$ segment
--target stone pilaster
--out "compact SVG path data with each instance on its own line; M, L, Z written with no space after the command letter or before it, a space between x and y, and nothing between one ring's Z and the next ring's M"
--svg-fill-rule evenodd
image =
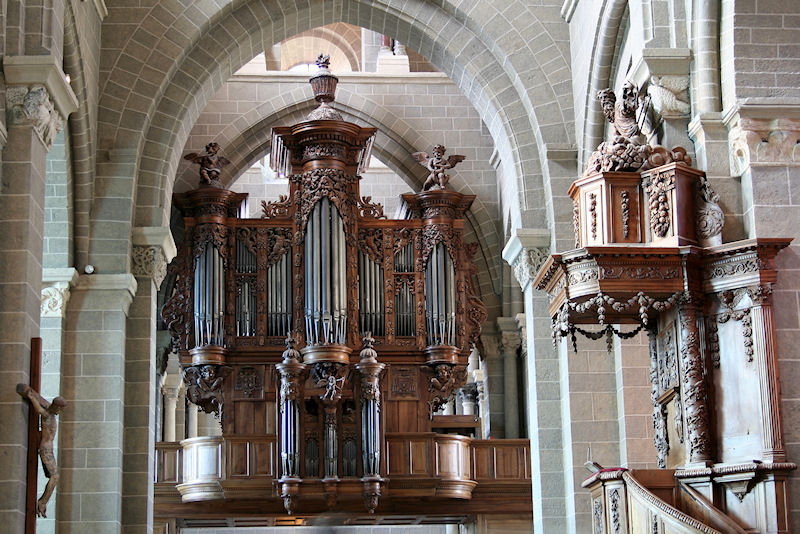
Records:
M0 378L4 384L10 385L0 397L0 470L4 474L0 483L0 523L10 531L21 532L24 528L24 512L28 408L14 391L13 384L29 382L30 354L30 338L39 336L41 308L44 191L48 132L52 132L52 125L76 109L76 99L59 99L68 88L52 55L38 58L4 56L3 61L5 82L7 139L2 161L2 183L0 187L0 221L4 232L0 233L0 257L4 258L0 272L0 347L4 363Z
M166 274L167 263L174 257L176 250L169 228L161 227L136 227L132 233L131 273L136 277L137 289L127 321L127 337L125 359L125 420L122 524L126 533L149 532L152 524L153 488L149 482L153 479L156 406L156 328L158 312L156 302L158 289ZM178 384L182 383L178 373Z
M457 394L458 401L461 406L461 412L465 415L475 415L476 411L475 409L478 398L478 388L476 382L470 382L458 390L458 396Z
M519 348L521 344L521 340L515 318L499 317L497 323L501 341L500 345L503 362L503 392L505 435L506 439L515 439L519 437L519 427L518 368L517 361Z
M503 259L511 266L523 292L525 314L525 346L523 350L527 355L527 403L528 432L531 442L532 487L534 531L545 533L567 533L567 498L565 485L564 458L563 448L572 446L563 442L561 398L559 384L559 358L552 345L547 295L532 288L531 280L549 255L550 245L549 231L534 229L516 229L503 250Z
M62 395L70 404L61 416L60 433L61 454L59 460L62 467L57 517L58 532L119 532L121 528L124 421L123 417L127 318L137 287L136 279L131 274L96 274L80 276L69 300L65 326L65 348L62 354Z
M44 268L42 278L40 336L42 340L42 361L41 394L46 398L51 399L61 394L61 357L64 338L64 322L71 289L78 280L78 272L73 268L48 269ZM55 532L55 523L58 495L57 487L48 505L48 518L37 518L37 533L44 534ZM44 488L47 480L40 465L37 488ZM55 456L59 458L58 438L54 444Z

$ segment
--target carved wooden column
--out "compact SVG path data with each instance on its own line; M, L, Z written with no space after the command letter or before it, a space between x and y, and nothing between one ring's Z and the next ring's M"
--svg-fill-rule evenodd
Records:
M300 483L300 409L302 381L301 375L305 372L306 366L300 362L300 353L294 349L294 341L291 337L287 339L287 349L283 354L283 361L275 366L281 377L279 415L279 436L280 442L279 449L281 470L280 486L280 495L289 514L293 512L295 506Z
M378 362L377 354L373 348L374 340L368 332L364 339L364 348L360 353L360 362L355 367L361 375L361 409L363 477L362 478L364 503L371 514L375 512L381 492L381 486L385 480L380 476L380 469L382 440L380 376L387 365Z
M703 357L700 348L700 334L698 326L699 297L695 295L687 295L679 309L680 347L680 366L682 398L686 424L687 464L707 464L713 461L712 434L709 415L708 396Z
M750 311L752 329L753 355L758 369L763 427L762 441L763 445L763 454L762 461L767 462L785 462L786 456L782 434L782 424L780 414L780 399L778 379L778 369L777 352L775 344L775 331L772 302L772 285L760 285L747 288L752 304Z

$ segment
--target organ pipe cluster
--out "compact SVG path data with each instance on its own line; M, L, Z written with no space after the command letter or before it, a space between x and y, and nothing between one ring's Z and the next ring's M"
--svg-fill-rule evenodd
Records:
M291 270L289 254L284 253L276 263L267 268L267 304L266 308L267 320L267 336L285 336L291 331L291 305L292 297Z
M395 296L395 331L397 336L415 336L415 312L416 306L414 292L414 262L413 243L408 243L395 255L394 262L396 291ZM403 276L399 273L408 273Z
M347 322L346 271L346 245L343 221L337 209L326 196L315 204L307 223L304 246L305 269L304 274L305 314L306 340L308 345L329 344L345 345L346 340Z
M455 346L456 323L455 302L455 271L452 259L446 245L440 242L433 247L425 269L425 299L427 340L428 346Z
M225 274L223 258L218 249L211 244L207 244L201 253L195 258L193 298L195 346L206 346L211 345L224 346L225 316Z
M256 332L256 278L257 267L256 256L247 247L242 239L238 239L236 249L237 283L236 306L236 314L235 319L237 336L254 336Z
M359 251L359 329L360 333L373 332L377 335L384 335L384 330L384 275L382 265L372 260L363 251Z

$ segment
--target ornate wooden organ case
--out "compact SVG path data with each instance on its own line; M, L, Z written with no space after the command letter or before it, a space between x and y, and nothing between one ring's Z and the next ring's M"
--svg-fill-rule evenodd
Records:
M264 205L261 219L238 218L241 196L211 183L173 198L185 217L186 239L171 267L177 275L177 289L162 311L183 368L188 397L206 411L219 415L224 436L183 441L183 470L176 480L183 502L244 499L281 500L288 513L338 507L337 502L362 501L371 513L378 507L380 494L468 499L479 480L499 482L492 491L515 484L522 510L531 509L527 443L519 439L500 444L435 432L434 413L464 384L470 347L477 340L487 313L473 286L475 246L463 242L464 213L475 198L442 187L404 196L415 217L405 220L387 220L382 207L359 195L359 176L368 159L376 130L345 122L331 107L337 79L324 68L310 80L319 106L305 122L273 130L271 161L274 170L289 177L289 194Z

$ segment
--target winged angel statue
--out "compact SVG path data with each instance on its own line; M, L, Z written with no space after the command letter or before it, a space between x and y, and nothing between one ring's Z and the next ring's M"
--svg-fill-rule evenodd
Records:
M449 175L444 172L447 170L453 168L459 163L465 160L465 156L461 155L450 155L445 160L444 155L446 151L446 146L436 144L433 148L433 154L429 157L426 152L419 152L412 154L415 159L429 170L429 174L423 185L423 191L430 189L437 190L441 190L445 189L450 179Z
M212 142L206 145L204 153L191 153L184 156L185 159L200 166L199 172L201 180L200 185L209 185L217 187L221 187L218 180L221 173L221 168L231 163L228 159L218 154L220 148L217 142Z

